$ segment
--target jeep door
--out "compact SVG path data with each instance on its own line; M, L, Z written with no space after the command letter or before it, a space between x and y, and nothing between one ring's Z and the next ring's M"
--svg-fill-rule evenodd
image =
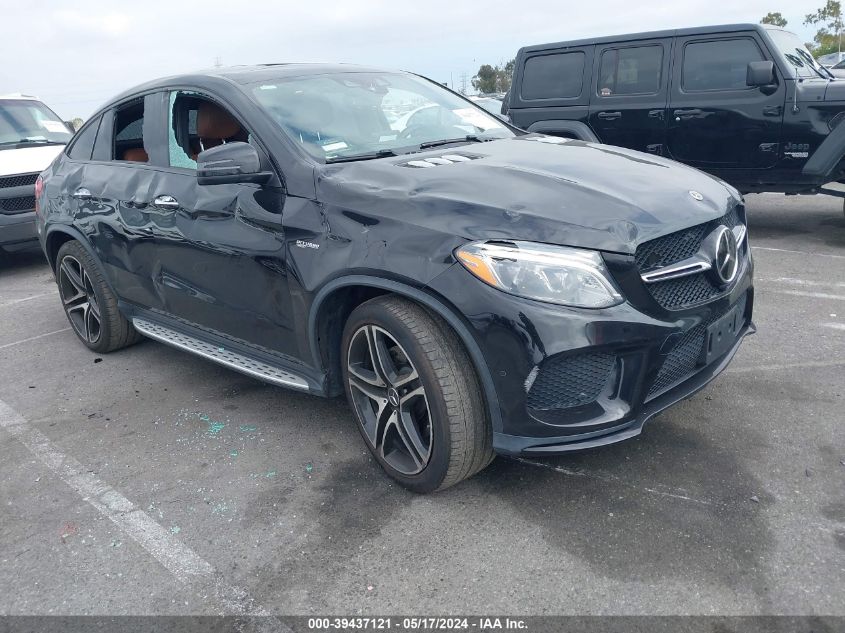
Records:
M622 43L614 43L597 46L594 61L593 79L589 119L590 125L603 143L625 147L659 155L663 154L667 126L666 115L672 42L670 38Z
M765 45L753 31L714 36L700 35L677 38L675 45L668 122L668 150L671 158L708 171L735 170L758 170L773 167L778 160L780 135L785 103L785 85L775 63L776 83L766 87L750 87L746 85L746 75L749 62L773 59Z

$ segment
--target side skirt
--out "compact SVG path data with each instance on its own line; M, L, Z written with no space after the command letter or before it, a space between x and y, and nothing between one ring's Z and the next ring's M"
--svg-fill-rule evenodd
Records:
M220 364L228 368L271 384L324 396L321 385L293 367L287 367L281 358L269 358L267 354L252 353L240 345L211 340L202 336L200 332L185 333L182 328L178 329L157 319L133 315L131 319L132 324L138 332L147 337Z

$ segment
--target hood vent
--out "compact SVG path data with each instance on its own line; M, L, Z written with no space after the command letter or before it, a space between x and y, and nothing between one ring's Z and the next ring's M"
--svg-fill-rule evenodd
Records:
M474 155L463 153L451 152L434 157L430 157L422 159L416 159L401 163L398 166L413 168L426 168L435 167L441 165L447 165L474 160L481 157Z

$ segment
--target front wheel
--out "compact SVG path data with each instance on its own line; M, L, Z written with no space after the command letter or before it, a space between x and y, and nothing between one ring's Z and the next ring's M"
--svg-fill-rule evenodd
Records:
M370 300L354 310L346 324L343 336L343 371L347 397L354 411L365 443L386 472L406 488L423 493L447 488L476 473L493 461L492 432L473 365L458 338L447 324L411 301L389 295Z

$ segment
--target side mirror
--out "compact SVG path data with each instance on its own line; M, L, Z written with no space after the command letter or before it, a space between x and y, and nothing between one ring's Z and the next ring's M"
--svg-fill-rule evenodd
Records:
M243 142L231 142L200 152L197 158L197 180L199 185L208 185L242 183L267 184L273 177L273 173L268 171L261 171L261 162L257 150L250 144Z
M68 129L71 133L75 133L77 130L77 128L73 120L63 121L64 124Z
M755 61L748 63L746 79L746 85L754 87L763 87L775 84L775 78L774 65L772 61Z

